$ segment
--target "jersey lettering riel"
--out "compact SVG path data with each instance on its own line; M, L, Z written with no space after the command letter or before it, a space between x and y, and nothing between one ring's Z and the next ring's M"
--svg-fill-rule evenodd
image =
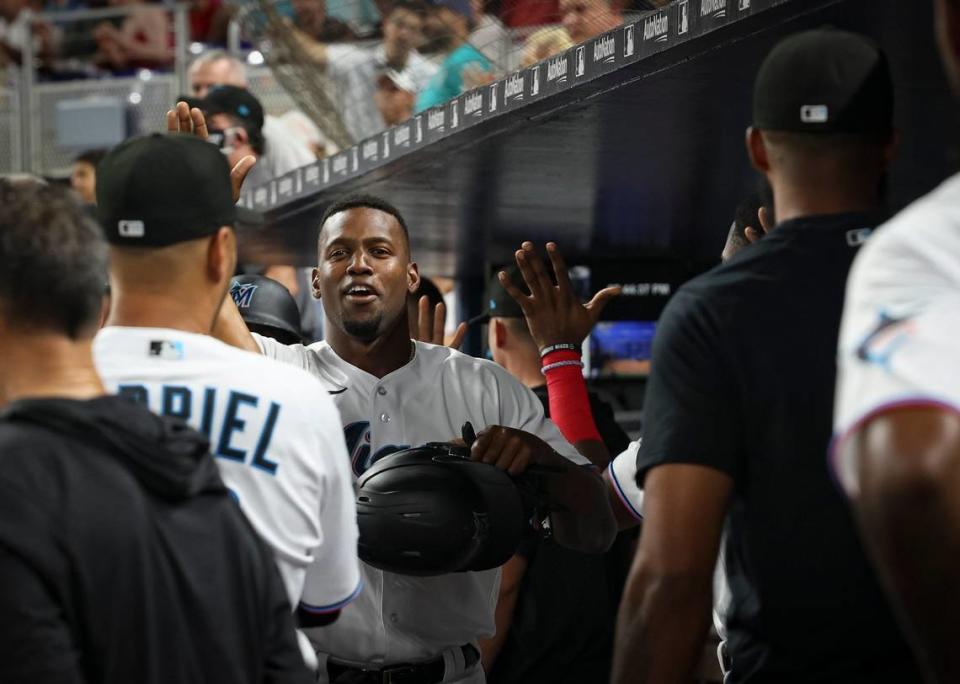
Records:
M416 342L413 358L407 365L380 379L343 361L326 343L288 346L257 336L257 340L266 355L308 370L322 381L339 409L355 477L380 458L402 448L458 438L464 421L470 421L478 432L489 425L501 425L526 430L538 435L574 462L586 464L546 418L536 396L497 365L442 347ZM473 642L494 632L493 618L500 578L497 570L422 578L397 575L363 565L364 590L333 625L312 631L310 635L319 651L340 659L363 663L393 664L434 657L447 648Z
M360 581L359 561L356 556L357 528L352 483L339 415L324 387L306 372L228 346L208 336L163 329L109 327L101 331L93 344L96 365L107 387L164 415L178 417L207 436L222 477L259 535L272 549L292 603L319 612L335 610L355 595Z

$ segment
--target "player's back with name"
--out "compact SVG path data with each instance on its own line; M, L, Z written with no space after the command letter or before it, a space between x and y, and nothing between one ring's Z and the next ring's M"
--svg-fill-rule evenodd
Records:
M304 573L323 537L319 520L323 496L333 488L350 486L339 413L321 383L304 371L224 344L212 337L167 329L109 327L101 331L94 342L95 361L108 389L144 404L156 413L179 417L207 436L225 484L231 489L256 530L290 567L280 567L293 602L298 599Z

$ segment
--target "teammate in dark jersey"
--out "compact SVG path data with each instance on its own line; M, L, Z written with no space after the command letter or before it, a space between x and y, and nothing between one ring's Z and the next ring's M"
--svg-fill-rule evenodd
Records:
M835 354L846 276L858 248L878 221L881 181L893 152L893 91L886 59L874 45L849 33L824 29L787 38L771 53L758 74L748 148L753 164L771 180L777 224L759 243L680 289L662 316L654 346L637 480L645 488L644 529L621 607L614 670L614 682L682 681L692 673L708 629L714 565L724 529L725 576L731 593L725 649L726 682L834 682L843 684L918 681L916 667L859 541L850 512L828 473L826 456L831 436Z

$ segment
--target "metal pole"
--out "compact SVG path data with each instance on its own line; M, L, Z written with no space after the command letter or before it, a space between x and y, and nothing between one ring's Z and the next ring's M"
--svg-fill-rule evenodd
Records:
M174 7L175 56L175 76L179 94L188 92L187 73L188 53L189 33L187 19L187 4L177 3Z
M21 171L32 173L39 173L39 153L35 158L34 131L34 95L33 91L34 75L33 29L33 17L28 18L28 38L25 42L21 56L19 93L20 119L20 140L21 144L20 167Z
M232 19L231 17L227 31L227 50L233 57L241 58L241 36L242 32L241 23L241 15L245 13L242 7Z

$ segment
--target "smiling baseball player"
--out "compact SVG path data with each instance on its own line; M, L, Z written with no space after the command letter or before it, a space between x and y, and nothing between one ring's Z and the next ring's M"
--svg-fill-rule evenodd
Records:
M403 448L455 438L466 420L481 430L471 456L518 474L533 462L558 466L562 472L550 486L550 493L565 510L553 514L551 523L557 540L564 545L590 551L604 551L613 539L615 527L601 480L586 464L545 417L536 396L494 363L470 357L448 348L410 341L405 300L420 282L416 265L411 262L406 224L395 207L370 196L344 200L330 207L321 224L318 266L314 273L314 294L322 299L327 319L327 340L307 347L282 345L264 337L251 338L235 309L225 306L214 334L228 341L309 370L323 381L340 411L354 475L361 474L378 459ZM484 682L476 640L492 633L500 571L470 572L423 578L393 574L364 565L365 591L334 625L310 631L331 682L381 682L386 677L425 684L437 682Z
M208 436L223 479L257 532L272 548L292 606L298 606L301 626L328 624L359 591L356 509L338 412L321 384L305 372L226 345L208 335L225 296L235 266L234 207L226 161L216 148L192 136L152 136L122 143L101 163L98 196L100 218L111 245L112 311L107 325L94 340L95 361L106 385L162 414L179 417ZM309 566L314 581L305 587L303 582Z

